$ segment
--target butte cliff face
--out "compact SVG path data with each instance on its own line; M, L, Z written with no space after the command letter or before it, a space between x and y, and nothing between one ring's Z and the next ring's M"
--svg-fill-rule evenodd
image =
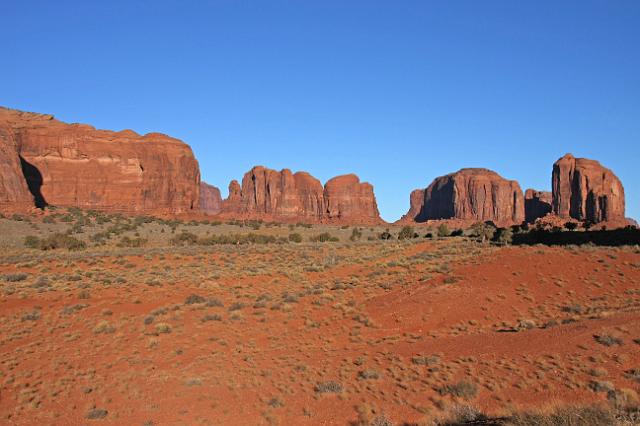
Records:
M271 220L296 220L316 222L333 221L343 223L373 223L381 222L373 193L373 187L367 183L360 183L356 175L340 176L332 179L323 187L320 181L306 172L293 173L287 169L280 171L273 170L257 165L244 175L241 186L235 179L229 184L229 197L223 201L222 212L227 217L238 217L259 218Z
M598 161L581 158L575 158L571 154L567 154L553 164L552 184L553 188L553 212L561 218L568 218L595 223L610 221L625 221L625 200L624 189L620 181L612 171L604 167Z
M204 214L209 214L214 215L220 213L222 209L222 199L220 191L217 187L210 185L205 182L200 182L200 208Z
M381 221L372 185L365 182L361 183L358 177L353 174L349 174L331 178L325 185L324 191L325 211L325 218L331 221L340 221L356 223L373 223Z
M0 121L0 210L5 211L15 210L16 211L27 210L34 206L34 200L32 194L30 193L23 173L19 151L18 147L12 127L5 122Z
M539 191L532 189L527 189L525 193L525 220L529 223L533 223L537 219L545 216L552 212L552 193L545 191Z
M199 210L200 177L198 164L189 146L177 139L158 133L150 133L143 136L129 130L118 132L99 130L87 125L63 123L48 115L28 113L0 108L0 125L3 149L2 164L6 163L3 152L15 144L22 163L23 176L37 206L54 205L130 213L172 214L194 212ZM0 198L5 199L8 193L3 190ZM15 168L15 162L6 167Z
M524 198L519 184L515 181L505 179L491 170L479 168L467 168L454 173L436 178L425 190L416 190L411 193L411 204L409 212L403 217L402 221L424 222L428 220L449 219L455 219L473 221L492 221L500 226L506 226L523 223L524 219Z
M229 196L223 203L222 212L230 216L237 215L241 217L260 217L276 219L305 219L315 221L321 220L323 205L323 188L321 182L304 172L292 173L288 168L278 172L261 166L256 166L244 175L241 186L237 181L232 181L229 187Z

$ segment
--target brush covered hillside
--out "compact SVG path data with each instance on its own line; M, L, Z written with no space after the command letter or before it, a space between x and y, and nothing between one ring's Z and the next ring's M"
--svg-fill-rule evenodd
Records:
M640 400L640 240L637 230L595 231L496 228L482 223L461 230L439 226L347 226L268 223L260 221L182 221L58 208L43 215L12 215L0 218L0 416L2 424L199 425L405 425L486 424L638 425Z

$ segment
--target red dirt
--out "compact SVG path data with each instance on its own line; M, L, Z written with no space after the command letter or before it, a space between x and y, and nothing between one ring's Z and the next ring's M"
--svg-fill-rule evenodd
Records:
M293 250L244 247L194 253L137 256L75 257L44 258L32 264L0 263L0 275L20 271L31 274L27 281L2 284L0 303L0 359L1 363L0 416L5 424L302 424L345 424L356 419L355 406L366 402L396 422L421 421L464 399L440 395L436 389L461 380L476 383L479 394L468 402L494 415L522 407L539 408L555 403L587 403L606 400L606 392L595 393L588 387L591 380L609 381L617 388L640 390L640 383L623 376L626 370L640 367L640 316L640 254L632 249L483 248L447 241L412 244L370 244L311 248L302 255ZM225 307L184 303L191 294L220 299ZM343 385L341 394L315 392L316 384L333 380ZM604 346L593 335L610 335L622 338L622 345ZM412 363L412 357L437 355L441 360L429 366ZM89 420L86 415L93 406L109 412L102 420ZM92 276L74 282L67 277L77 271L95 271ZM39 276L48 275L51 287L30 286ZM115 330L96 334L95 327L104 320ZM156 315L152 325L143 322L152 311L164 308L168 312ZM157 323L170 324L171 333L156 334ZM62 313L65 306L88 304L78 312ZM257 296L267 292L273 299L260 307ZM362 379L358 374L374 369L379 378ZM589 369L606 369L606 377L592 377ZM98 285L96 278L112 273L111 282ZM219 314L223 321L202 321L203 316ZM41 312L39 320L24 319L33 310ZM236 311L228 310L238 300L247 306ZM285 291L298 296L295 301L282 296ZM530 321L532 330L517 326ZM128 282L119 284L114 277L124 277ZM314 269L307 264L326 266Z

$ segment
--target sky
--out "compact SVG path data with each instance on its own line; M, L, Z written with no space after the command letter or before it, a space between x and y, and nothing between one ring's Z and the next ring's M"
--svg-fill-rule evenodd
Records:
M640 220L640 0L563 1L377 1L373 0L137 1L41 1L4 1L0 6L0 35L4 43L0 60L0 106L51 114L62 121L87 123L103 129L166 133L190 144L201 167L202 179L226 192L230 179L238 179L254 165L308 171L323 182L339 174L354 173L373 184L382 218L393 222L408 210L410 191L428 186L434 178L466 167L486 167L520 183L523 189L551 190L552 163L566 153L596 159L616 173L625 186L627 215Z

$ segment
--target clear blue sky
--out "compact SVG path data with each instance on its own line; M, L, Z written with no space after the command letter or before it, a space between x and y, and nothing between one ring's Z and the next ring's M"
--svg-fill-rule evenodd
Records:
M241 1L19 1L4 1L0 7L0 34L3 46L0 62L0 105L51 114L64 121L88 123L104 129L164 132L190 143L200 163L203 179L227 192L227 183L255 165L308 171L323 181L333 176L353 172L373 184L383 218L394 221L407 210L410 190L428 185L434 177L465 167L489 167L527 187L550 190L552 163L567 152L599 160L618 174L626 188L628 216L640 218L640 1L370 1L341 0Z

